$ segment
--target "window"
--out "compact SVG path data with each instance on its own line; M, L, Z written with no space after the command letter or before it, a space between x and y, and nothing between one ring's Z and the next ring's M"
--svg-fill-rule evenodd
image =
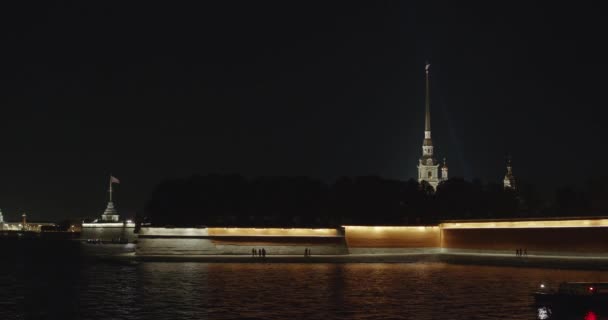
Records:
M432 173L430 170L428 173L428 178L432 178Z

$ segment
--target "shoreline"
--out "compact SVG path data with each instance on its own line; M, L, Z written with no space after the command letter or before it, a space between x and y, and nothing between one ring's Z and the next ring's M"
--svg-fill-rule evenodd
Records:
M315 255L306 257L297 255L271 255L264 257L253 257L249 255L153 255L139 256L134 253L126 253L98 258L109 261L130 263L153 262L190 262L213 263L338 263L408 263L427 262L463 265L478 265L527 268L569 269L592 270L608 270L608 257L553 256L545 255L530 255L526 257L520 257L504 254L478 253L474 254L466 253L418 253L396 254L358 254L336 255Z

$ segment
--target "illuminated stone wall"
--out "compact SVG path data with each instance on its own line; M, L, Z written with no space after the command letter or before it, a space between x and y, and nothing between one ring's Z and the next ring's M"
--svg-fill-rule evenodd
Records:
M275 228L142 228L138 237L137 253L141 255L250 255L252 249L264 248L268 255L303 255L305 248L311 248L313 255L414 253L460 252L465 253L514 253L516 248L526 248L529 254L574 255L608 255L608 219L559 219L540 221L522 220L516 221L456 222L444 223L439 226L347 226L335 229Z
M299 236L302 237L334 237L343 235L338 229L328 228L319 228L315 229L311 228L220 228L216 227L207 229L210 236L268 236L291 237Z
M535 220L473 222L445 223L441 225L442 229L441 246L444 252L481 252L514 253L517 248L526 249L528 254L573 255L581 255L608 254L608 219L564 219L562 220Z
M361 254L366 253L370 254L379 253L432 252L438 250L440 243L440 229L436 226L393 226L389 227L375 226L345 226L346 242L350 253Z
M267 255L303 255L306 248L312 249L312 255L343 254L348 253L341 230L335 229L243 228L141 228L139 235L137 249L137 255L229 255L233 254L242 255L251 255L252 249L265 248Z
M134 232L134 226L130 227L129 226L125 227L82 227L81 232L80 238L83 240L99 240L105 242L117 242L126 240L128 242L133 242L137 236Z

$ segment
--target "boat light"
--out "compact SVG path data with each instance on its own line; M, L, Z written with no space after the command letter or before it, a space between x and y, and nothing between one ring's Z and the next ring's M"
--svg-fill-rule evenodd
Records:
M541 282L540 287L542 289L546 288L545 287L545 284L542 284Z
M589 291L593 292L594 291L594 287L589 287Z

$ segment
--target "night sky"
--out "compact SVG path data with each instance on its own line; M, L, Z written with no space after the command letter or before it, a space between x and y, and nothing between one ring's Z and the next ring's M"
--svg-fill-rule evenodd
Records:
M605 173L603 168L608 160L603 131L607 71L606 20L601 10L578 2L562 6L506 2L504 6L424 1L269 2L253 1L182 2L168 1L83 1L71 3L46 1L2 8L1 117L0 206L7 220L14 220L24 211L34 220L99 216L105 207L108 178L110 172L122 181L116 188L116 205L121 213L130 216L142 208L154 186L164 178L213 173L240 173L250 177L265 175L306 175L331 181L340 176L374 175L403 180L416 177L424 127L424 61L431 62L431 103L433 138L437 158L447 157L451 175L500 183L505 174L505 157L512 154L515 177L548 192L560 185L581 184L592 176Z

